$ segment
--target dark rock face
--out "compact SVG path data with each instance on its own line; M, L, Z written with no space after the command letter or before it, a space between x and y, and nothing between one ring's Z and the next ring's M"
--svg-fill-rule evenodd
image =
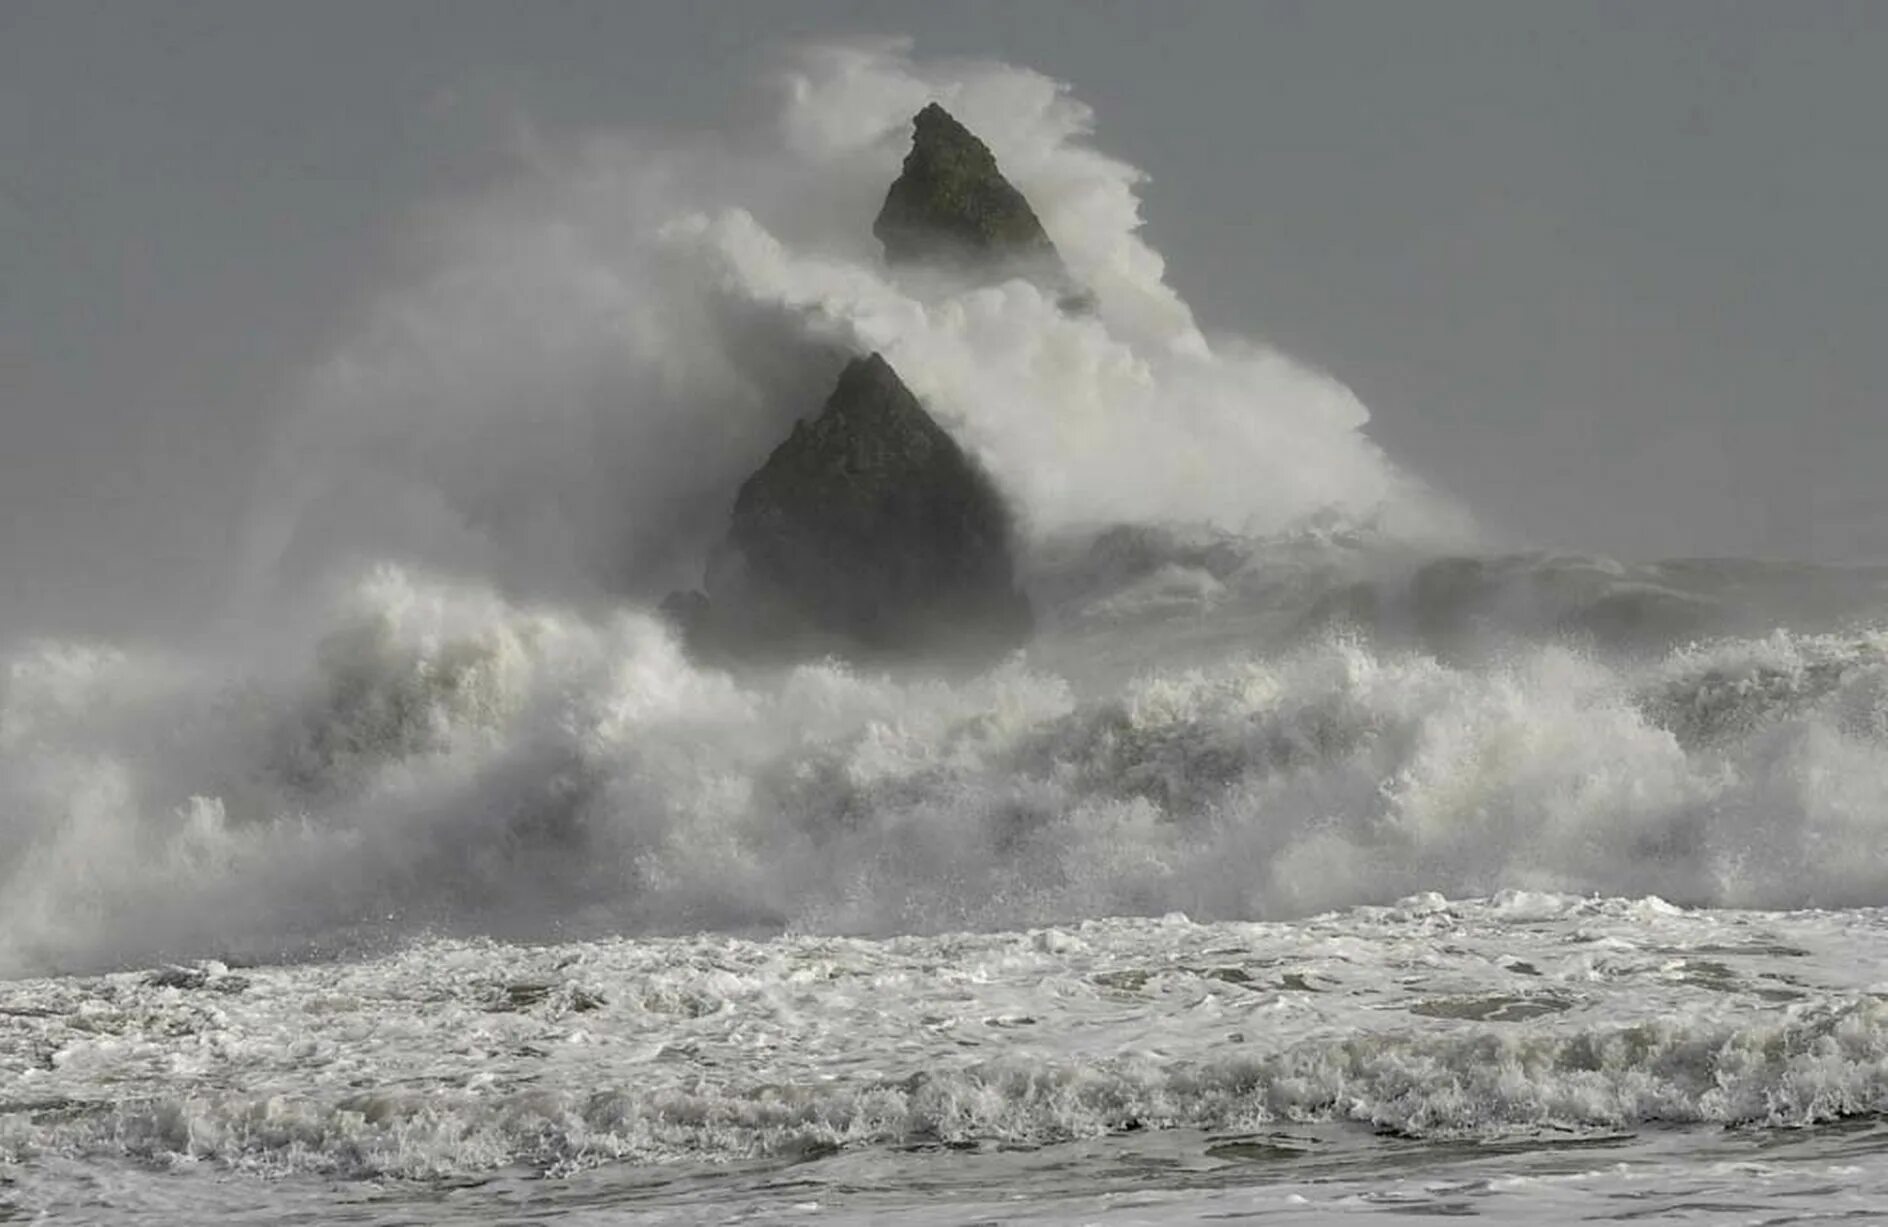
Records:
M992 655L1018 643L1031 628L1028 605L1015 586L1008 511L986 476L937 424L884 360L876 354L849 363L819 416L802 422L738 491L727 543L710 563L706 596L673 598L669 611L697 643L717 650L789 652L830 649L851 655Z
M1062 293L1083 298L1068 276L1057 251L1027 200L1001 173L989 148L938 104L932 102L914 117L914 142L874 224L874 233L885 246L887 259L894 263L934 263L963 267L1000 266L1023 271Z

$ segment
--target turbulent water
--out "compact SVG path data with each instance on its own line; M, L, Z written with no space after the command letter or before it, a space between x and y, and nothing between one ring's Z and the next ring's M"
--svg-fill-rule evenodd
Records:
M1888 573L1724 559L1635 564L1498 547L1369 444L1364 410L1338 385L1254 344L1202 336L1136 232L1135 173L1087 145L1087 112L1043 77L995 64L916 65L893 47L810 52L781 79L772 126L710 140L614 134L528 150L517 182L427 215L414 279L388 288L355 339L305 379L218 620L184 643L12 640L0 711L0 1217L77 1221L1142 1222L1478 1213L1531 1221L1865 1217L1888 1199L1888 653ZM880 349L1015 500L1039 637L1017 656L974 674L802 665L731 671L691 663L650 604L697 573L738 483L855 350ZM910 113L935 97L987 136L1098 306L1073 316L1025 281L970 286L883 268L868 224L901 157Z

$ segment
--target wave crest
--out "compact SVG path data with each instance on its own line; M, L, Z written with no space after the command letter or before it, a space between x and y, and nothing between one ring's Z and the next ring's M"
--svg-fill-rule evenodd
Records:
M1683 649L1645 665L1542 644L1484 663L1461 663L1339 635L1264 656L1240 654L1117 676L1057 673L1052 648L967 679L861 673L831 662L742 677L691 666L658 621L630 612L595 619L385 569L342 602L329 633L239 681L200 663L47 647L15 657L0 713L11 842L0 856L0 964L10 970L193 954L250 954L434 930L514 933L752 927L879 933L1027 925L1072 917L1171 911L1226 918L1285 916L1434 889L1460 896L1521 887L1762 906L1835 905L1878 898L1888 882L1877 799L1888 782L1888 669L1880 636L1777 636Z

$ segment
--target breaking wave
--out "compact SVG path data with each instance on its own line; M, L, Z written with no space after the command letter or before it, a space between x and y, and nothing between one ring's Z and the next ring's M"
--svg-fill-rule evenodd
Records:
M44 644L13 656L0 706L0 770L13 837L0 852L0 967L9 972L178 957L340 948L420 931L537 935L705 929L889 934L997 927L1178 909L1206 918L1280 917L1429 890L1470 897L1512 886L1778 908L1877 901L1888 887L1881 795L1888 789L1888 638L1789 634L1688 646L1647 662L1546 643L1471 663L1331 633L1277 649L1164 666L1136 627L1137 668L1116 676L1058 673L1024 655L982 675L954 679L859 672L829 661L747 676L694 667L657 620L630 610L592 619L386 568L348 595L317 644L227 676L196 661Z

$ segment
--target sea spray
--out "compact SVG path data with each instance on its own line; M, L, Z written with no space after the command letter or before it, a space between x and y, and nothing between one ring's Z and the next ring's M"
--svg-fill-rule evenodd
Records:
M414 219L402 279L382 289L354 336L306 377L259 495L238 586L247 624L264 623L318 580L385 558L481 578L507 590L558 600L646 599L695 585L741 480L827 394L844 360L877 349L1005 489L1033 538L1116 521L1209 521L1236 531L1271 532L1321 509L1380 519L1405 534L1460 543L1471 537L1458 511L1398 471L1362 433L1368 413L1342 385L1248 339L1206 340L1138 232L1137 171L1088 145L1090 114L1057 83L1027 70L992 64L921 66L893 46L811 51L788 68L766 120L714 139L637 133L537 139L522 150L516 177ZM1072 314L1026 279L962 284L932 270L888 268L870 226L909 143L910 116L934 98L987 134L1097 308Z

